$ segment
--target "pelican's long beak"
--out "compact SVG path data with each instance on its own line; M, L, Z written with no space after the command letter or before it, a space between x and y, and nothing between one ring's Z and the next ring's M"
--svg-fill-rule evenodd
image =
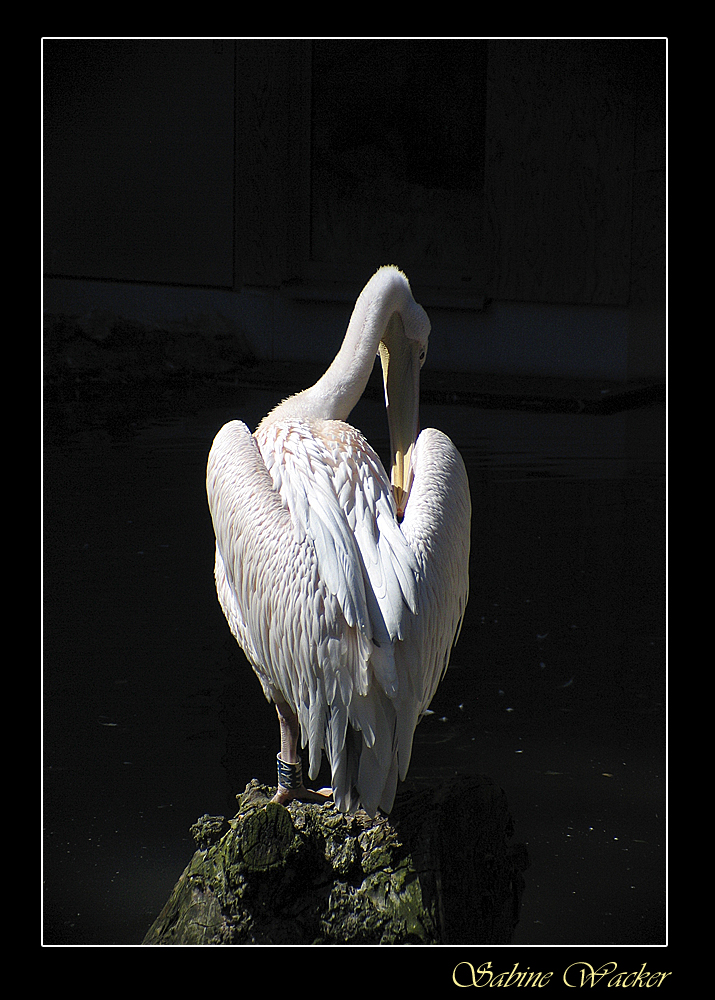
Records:
M391 449L391 480L399 521L403 518L413 480L412 461L412 452L419 430L419 384L421 343L407 338L400 315L395 311L390 319L379 346L379 352L382 365Z

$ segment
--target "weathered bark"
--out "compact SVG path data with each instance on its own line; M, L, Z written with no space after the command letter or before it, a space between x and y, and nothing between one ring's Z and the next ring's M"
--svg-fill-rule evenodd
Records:
M518 919L528 859L524 845L508 846L513 827L504 792L486 777L458 780L419 792L403 786L390 816L371 819L363 812L346 816L329 805L290 803L287 808L269 801L275 790L252 781L238 798L240 811L227 825L223 817L202 817L191 829L199 847L142 943L146 944L509 944Z

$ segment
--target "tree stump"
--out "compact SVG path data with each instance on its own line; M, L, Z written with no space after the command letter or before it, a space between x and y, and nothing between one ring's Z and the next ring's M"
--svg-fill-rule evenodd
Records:
M402 785L391 815L370 819L365 812L343 815L330 803L323 805L292 802L286 807L269 801L276 790L252 780L238 799L239 811L232 820L204 815L191 829L199 847L142 943L146 944L509 944L518 919L528 859L524 845L508 845L514 829L503 790L486 777L454 780L422 791Z

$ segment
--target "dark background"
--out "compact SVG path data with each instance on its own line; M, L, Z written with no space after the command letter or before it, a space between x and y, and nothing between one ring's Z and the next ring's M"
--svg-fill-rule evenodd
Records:
M308 385L333 357L359 289L381 263L403 267L434 325L423 389L423 420L449 432L468 462L475 514L469 611L451 671L421 727L412 773L433 781L455 762L501 780L532 858L518 943L662 944L664 940L664 711L665 41L99 41L44 40L45 427L44 646L45 944L137 944L192 854L187 825L203 812L230 812L232 796L253 776L272 781L274 720L223 621L213 592L211 528L202 488L210 440L223 421L237 415L252 425L286 393ZM377 379L353 420L384 448ZM612 856L615 815L629 832L629 855ZM514 743L530 741L535 755L527 768L513 769ZM567 858L578 838L582 861Z

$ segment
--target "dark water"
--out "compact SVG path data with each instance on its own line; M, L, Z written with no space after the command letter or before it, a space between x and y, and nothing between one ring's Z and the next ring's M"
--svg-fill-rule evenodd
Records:
M438 426L453 437L468 464L474 512L470 603L448 675L417 732L410 777L429 782L446 775L485 773L504 787L516 824L515 841L526 843L531 861L515 944L659 944L665 941L664 419L662 406L605 416L535 414L460 408L422 407L422 424ZM275 716L229 633L213 589L213 535L204 492L205 461L213 436L225 420L238 415L252 425L277 401L275 395L254 391L237 397L234 405L147 427L123 444L98 431L48 450L45 458L44 939L47 944L139 944L195 849L187 828L203 813L233 815L234 796L253 777L272 783L278 734ZM367 401L352 416L377 446L385 445L384 412Z

